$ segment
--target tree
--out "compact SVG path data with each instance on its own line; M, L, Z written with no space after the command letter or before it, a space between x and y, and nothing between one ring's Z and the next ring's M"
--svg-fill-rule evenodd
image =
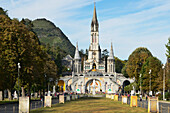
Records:
M102 58L106 58L110 55L108 55L109 53L107 49L104 49L102 52Z
M7 10L4 10L4 9L0 7L0 15L6 15L7 17Z
M167 49L166 52L167 52L166 55L169 59L170 57L170 38L168 38L168 43L165 45Z
M121 71L125 64L125 61L120 60L118 57L115 57L115 63L116 71L117 73L121 73Z
M166 54L167 58L167 62L165 67L166 73L167 87L167 89L169 89L168 91L170 92L170 38L168 38L168 43L165 45L167 49L166 51L167 53Z
M122 74L127 78L129 78L129 76L126 71L127 67L127 61L121 71Z
M142 78L142 90L147 91L151 90L149 89L150 85L150 76L151 78L151 89L153 92L153 93L159 89L158 86L159 85L161 81L159 81L159 75L158 75L162 67L161 61L155 57L149 57L143 65L141 70ZM151 72L149 75L149 71L151 70Z
M129 57L127 62L124 68L127 70L125 70L129 77L131 78L135 77L135 82L138 82L139 81L139 77L142 66L146 61L147 58L151 56L152 58L152 55L150 51L146 48L142 47L137 48L135 51L132 52L132 53Z
M30 94L30 90L32 86L36 84L36 86L42 86L43 84L44 73L44 68L47 67L51 67L47 69L50 71L49 76L49 78L54 78L54 82L55 81L57 68L55 63L53 62L55 61L51 61L51 56L49 56L44 48L40 45L39 40L35 33L31 31L28 27L23 24L25 22L20 22L16 19L11 20L10 18L5 15L0 15L0 76L2 80L0 80L0 90L9 89L10 92L14 90L14 86L16 85L18 76L17 77L18 72L18 68L17 64L20 63L21 65L19 81L20 81L20 86L26 87L28 91L27 92L29 96ZM8 81L9 82L4 82L4 81ZM1 86L2 83L2 88Z

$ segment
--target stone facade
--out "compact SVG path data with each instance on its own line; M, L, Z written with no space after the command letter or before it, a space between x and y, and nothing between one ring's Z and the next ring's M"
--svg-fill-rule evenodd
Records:
M91 30L90 45L88 53L88 59L84 61L83 69L81 69L81 59L79 54L78 45L77 43L76 48L74 59L72 60L73 64L73 69L72 74L67 76L61 77L59 82L62 83L65 90L63 91L68 91L80 93L90 93L95 94L98 92L112 93L116 93L126 85L131 83L135 81L132 79L125 78L122 74L118 73L115 72L115 62L113 48L111 42L111 47L109 56L107 59L107 63L101 59L101 51L99 41L99 25L97 17L96 8L94 5L94 9L93 18L91 24Z

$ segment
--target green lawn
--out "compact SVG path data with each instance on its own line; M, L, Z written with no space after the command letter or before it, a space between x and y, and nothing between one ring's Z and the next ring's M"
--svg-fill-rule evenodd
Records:
M85 99L81 99L74 101L67 102L64 104L57 104L52 106L52 108L41 108L36 110L32 110L31 113L147 113L147 110L143 108L137 107L138 108L134 107L132 108L128 105L122 105L120 101L116 102L110 99L102 98L83 98Z

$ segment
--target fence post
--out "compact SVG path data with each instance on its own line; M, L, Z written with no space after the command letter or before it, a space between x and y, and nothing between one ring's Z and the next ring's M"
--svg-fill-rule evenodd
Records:
M13 106L13 113L15 113L15 106Z
M161 106L161 113L162 113L162 104Z
M5 113L6 113L6 105L5 107Z
M169 105L168 107L168 113L169 113Z
M31 108L29 109L32 109L32 102L31 104Z

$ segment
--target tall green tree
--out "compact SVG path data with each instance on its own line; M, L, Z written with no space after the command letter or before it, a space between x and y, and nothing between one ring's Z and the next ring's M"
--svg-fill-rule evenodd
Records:
M32 86L32 85L37 84L37 86L43 86L44 74L47 73L44 68L48 67L48 71L49 71L48 75L49 78L53 78L55 82L57 68L55 63L51 59L52 56L48 55L47 51L40 45L39 40L35 33L29 28L25 26L24 22L19 22L18 19L11 19L5 15L0 15L0 76L2 80L0 80L0 88L1 90L8 89L10 91L14 90L14 86L15 86L18 80L18 65L16 64L20 63L21 65L19 80L20 80L20 86L23 86L28 89L28 94L30 94L30 90ZM4 81L9 81L7 82L2 82Z
M159 87L158 89L158 85L159 85L161 81L158 80L159 76L159 72L161 71L162 65L160 60L155 57L149 57L143 65L141 70L142 78L142 90L147 91L149 92L150 88L149 90L150 84L150 79L151 81L151 89L153 92L158 91ZM151 70L151 72L149 75L149 71Z
M167 49L166 52L167 52L166 55L169 59L170 57L170 38L168 38L168 43L165 45Z
M0 9L0 15L6 15L7 17L7 10L4 10L1 6Z
M129 57L127 62L124 68L127 70L125 70L129 77L131 78L135 77L135 82L137 83L139 81L139 77L141 69L143 65L146 61L146 60L148 57L152 57L152 55L150 51L146 48L142 47L137 48L135 51L132 52L132 53Z
M168 38L168 43L165 45L167 49L166 51L167 61L165 68L166 72L167 88L170 93L170 38Z
M115 57L115 63L116 71L117 73L121 73L121 71L125 64L125 61L120 60L118 57Z

